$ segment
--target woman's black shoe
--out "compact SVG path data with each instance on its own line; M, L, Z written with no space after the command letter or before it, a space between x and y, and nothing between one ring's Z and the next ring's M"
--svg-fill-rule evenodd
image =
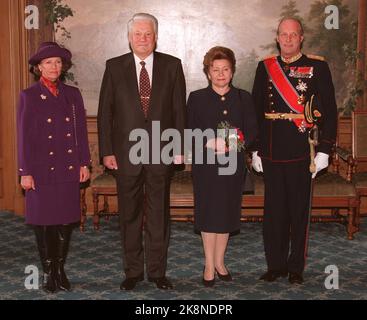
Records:
M233 280L231 275L229 271L228 272L228 268L227 271L228 273L224 275L219 273L216 268L215 271L219 279L223 281L227 281L228 282Z
M205 268L205 266L203 270L203 275L202 282L205 287L213 287L215 283L215 277L211 280L205 280L204 276Z

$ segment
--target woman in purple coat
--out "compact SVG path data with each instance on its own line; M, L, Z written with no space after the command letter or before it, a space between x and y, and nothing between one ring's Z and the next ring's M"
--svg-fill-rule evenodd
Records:
M90 176L89 169L90 161L84 105L80 92L77 88L66 85L61 81L71 65L71 52L54 42L46 42L41 44L36 54L30 58L31 71L39 81L21 92L17 114L18 152L18 167L22 187L25 191L26 203L26 223L34 227L38 249L44 273L43 280L43 289L48 292L54 292L58 289L69 291L71 287L64 270L72 229L80 219L80 198L79 183L87 181Z

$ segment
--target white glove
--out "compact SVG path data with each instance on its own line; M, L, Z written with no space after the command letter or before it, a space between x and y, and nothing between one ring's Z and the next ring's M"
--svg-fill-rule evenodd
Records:
M253 169L257 172L263 172L262 160L261 159L257 154L258 154L258 151L256 151L252 153L252 165Z
M312 179L315 178L316 174L320 171L328 167L329 163L329 155L321 152L318 152L316 155L314 160L316 168L316 173L315 171L312 175Z

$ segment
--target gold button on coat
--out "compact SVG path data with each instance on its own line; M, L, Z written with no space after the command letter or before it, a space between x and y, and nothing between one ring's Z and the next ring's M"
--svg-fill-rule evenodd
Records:
M72 170L74 168L71 164L68 168L70 170Z
M68 149L68 151L66 151L70 154L73 152L72 149Z
M66 122L69 122L71 120L69 119L71 118L67 117L65 118Z
M47 120L48 123L51 123L52 121L51 117L50 119L49 117Z

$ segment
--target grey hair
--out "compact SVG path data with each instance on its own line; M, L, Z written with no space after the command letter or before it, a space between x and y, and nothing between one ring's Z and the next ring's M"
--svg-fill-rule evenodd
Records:
M304 30L303 25L300 19L293 17L285 17L281 19L278 25L277 32L278 36L279 34L279 30L280 26L282 23L283 22L287 20L291 20L294 21L299 24L300 30L300 35L304 36Z
M152 22L153 24L155 34L158 35L158 22L157 18L150 14L146 13L136 13L138 14L134 14L134 15L128 22L127 26L128 30L128 34L130 33L134 22L144 20L148 20Z

